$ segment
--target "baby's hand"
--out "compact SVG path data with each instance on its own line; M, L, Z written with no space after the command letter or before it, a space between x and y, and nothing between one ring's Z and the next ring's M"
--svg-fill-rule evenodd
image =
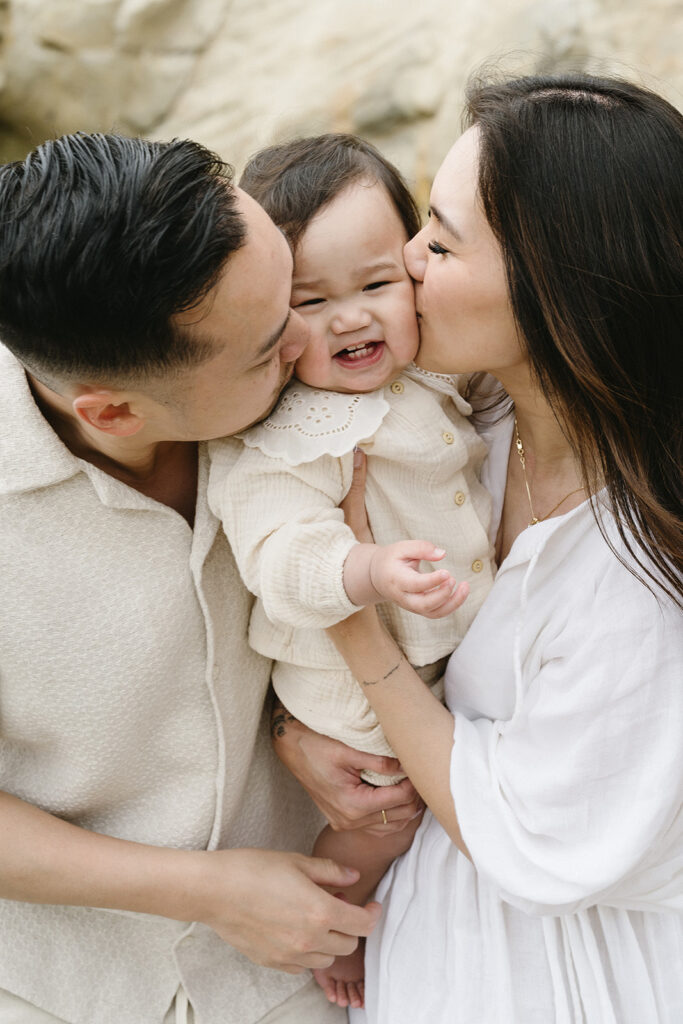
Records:
M443 569L422 573L419 568L421 561L435 562L444 558L445 551L428 542L410 540L384 546L374 545L369 566L370 582L382 599L393 601L401 607L429 618L439 618L450 614L463 604L469 592L469 586L465 582L458 584L448 571Z

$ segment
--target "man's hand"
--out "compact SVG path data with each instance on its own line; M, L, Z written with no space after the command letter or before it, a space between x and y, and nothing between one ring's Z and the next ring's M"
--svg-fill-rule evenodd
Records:
M272 727L274 749L279 757L310 795L334 830L368 829L380 836L399 831L420 812L424 806L412 784L406 779L396 785L385 787L372 787L361 780L360 771L365 768L387 775L399 772L400 766L396 759L363 753L311 730L297 720L276 699L273 710ZM384 825L382 809L388 821Z
M380 905L374 902L360 907L336 898L321 887L343 888L357 881L360 872L339 865L330 860L257 849L240 849L202 853L196 861L196 891L206 893L207 906L195 916L215 930L220 937L256 963L293 973L330 966L336 956L347 955L355 950L359 936L369 935L379 918Z
M361 907L337 899L321 886L340 891L359 880L359 872L324 858L247 848L212 851L178 849L141 844L91 832L63 820L0 791L0 897L27 902L108 908L162 916L182 922L201 921L214 929L218 935L255 962L295 973L307 968L327 968L336 955L345 955L355 950L359 936L368 936L376 923L381 909L375 902Z

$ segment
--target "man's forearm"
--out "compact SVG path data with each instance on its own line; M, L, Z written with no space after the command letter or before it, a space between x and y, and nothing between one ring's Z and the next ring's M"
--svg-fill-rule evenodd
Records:
M180 920L192 920L197 916L187 883L197 872L196 856L193 852L150 846L118 839L82 829L5 793L0 793L0 828L4 839L0 847L0 897L27 902L75 905L135 911L166 916Z
M4 837L0 849L0 897L27 902L84 906L141 912L187 922L197 920L209 925L221 938L258 964L296 973L305 968L328 967L335 956L353 952L359 935L367 936L374 926L380 909L374 904L364 909L335 899L323 887L335 890L357 882L357 870L294 853L245 848L211 851L187 851L134 843L86 831L4 793L0 793L0 829Z

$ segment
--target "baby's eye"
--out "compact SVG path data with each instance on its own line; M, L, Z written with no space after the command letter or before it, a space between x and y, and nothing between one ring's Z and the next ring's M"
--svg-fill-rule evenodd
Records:
M430 241L428 244L428 249L432 252L436 254L447 254L449 251L438 243L434 241Z
M388 284L390 282L384 281L379 281L377 282L373 282L365 286L363 290L368 291L375 290Z
M293 303L293 308L309 307L323 303L325 300L320 297L308 299Z

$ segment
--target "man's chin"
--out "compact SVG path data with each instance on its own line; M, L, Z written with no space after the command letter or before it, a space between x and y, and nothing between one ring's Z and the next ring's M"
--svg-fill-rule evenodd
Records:
M294 368L294 363L290 363L285 365L271 402L267 409L260 414L253 420L242 428L239 432L246 430L267 418L278 403L282 392L293 376Z

